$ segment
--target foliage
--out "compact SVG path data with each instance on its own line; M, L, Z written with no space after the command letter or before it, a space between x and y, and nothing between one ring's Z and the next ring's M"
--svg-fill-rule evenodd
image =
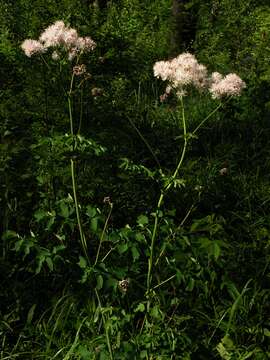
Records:
M170 58L172 0L148 1L128 0L108 1L105 7L99 7L97 1L77 0L48 1L9 0L0 3L1 118L0 171L1 244L0 265L0 359L9 359L180 359L186 360L197 359L268 359L270 354L269 291L270 236L269 201L269 40L269 5L267 1L204 1L190 0L184 2L187 28L182 27L184 42L178 47L188 51L195 50L201 62L223 73L235 71L247 82L247 88L243 96L223 105L222 111L217 111L210 122L204 124L198 134L191 136L193 130L218 104L200 94L193 93L184 101L189 134L183 135L181 109L175 96L162 103L158 99L164 91L164 85L153 78L152 68L155 61ZM71 67L67 62L61 65L61 80L57 75L58 67L51 59L48 67L35 59L26 59L19 46L25 38L37 38L40 31L59 18L76 27L83 36L90 34L97 43L95 53L81 57L92 77L82 84L76 81L73 94L74 134L69 134L69 114L64 90L70 81ZM172 177L185 139L187 155L180 168L179 176ZM74 161L78 206L74 206L74 185L71 180L70 160ZM85 235L87 251L81 245L77 211ZM157 208L158 196L169 188L162 206ZM65 88L58 87L60 79Z

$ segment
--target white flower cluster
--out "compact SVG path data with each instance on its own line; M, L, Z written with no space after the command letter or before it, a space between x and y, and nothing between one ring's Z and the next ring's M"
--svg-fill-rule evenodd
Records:
M209 78L206 67L198 62L194 55L188 53L184 53L171 60L165 61L159 61L155 63L153 68L155 77L160 78L164 81L168 81L170 85L170 91L168 92L167 88L165 94L161 95L162 102L167 97L172 88L176 89L177 96L184 96L186 93L184 87L191 85L200 90L205 89L209 90L213 98L219 98L230 95L235 96L239 96L243 88L245 88L245 82L240 79L240 77L235 74L230 74L224 77L215 71Z
M239 96L241 92L246 86L245 82L237 75L233 73L227 75L223 78L221 74L217 73L212 74L216 74L214 79L212 75L212 82L209 90L212 95L213 98L217 98L218 99L223 97L224 96Z
M68 53L68 57L70 61L79 53L92 51L96 47L96 43L89 37L79 37L77 30L76 30L65 25L63 21L56 21L55 23L46 28L44 32L40 35L39 40L27 39L23 42L21 46L26 56L31 57L32 55L39 54L46 52L48 48L52 48L63 47ZM56 49L53 53L52 57L55 61L60 57Z

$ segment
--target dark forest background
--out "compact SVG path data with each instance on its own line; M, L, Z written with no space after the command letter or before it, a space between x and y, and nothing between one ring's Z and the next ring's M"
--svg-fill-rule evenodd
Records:
M0 244L0 359L195 359L263 359L270 357L270 281L269 274L270 252L270 65L270 6L268 0L117 0L105 1L69 0L0 0ZM166 173L173 173L183 140L179 123L181 111L176 99L159 102L166 86L152 75L155 61L172 58L183 52L191 52L211 70L226 74L234 71L248 84L242 96L226 103L204 127L190 145L181 173L184 183L168 192L161 214L153 279L155 283L151 312L146 316L145 288L149 253L149 235L153 230L153 216L160 189L160 167ZM76 127L82 135L82 147L75 153L68 144L68 108L53 65L49 70L38 57L27 58L22 51L21 44L25 38L38 38L41 31L57 20L61 20L75 28L84 36L89 35L98 43L95 51L83 58L91 77L75 95L73 103ZM192 130L215 107L212 99L193 93L184 99L189 126ZM70 157L76 161L78 193L83 224L89 249L90 266L81 250L72 193L69 164ZM62 80L68 82L71 69L67 67ZM93 266L98 251L102 260Z

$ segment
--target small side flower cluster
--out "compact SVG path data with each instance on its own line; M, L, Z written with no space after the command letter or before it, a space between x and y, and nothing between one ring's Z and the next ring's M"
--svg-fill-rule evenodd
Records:
M80 37L75 29L69 27L65 25L63 21L56 21L55 23L46 28L44 32L40 35L39 40L27 39L23 42L21 46L26 56L30 57L33 55L40 54L46 52L50 48L54 48L63 47L68 53L68 57L70 61L78 54L82 52L88 52L94 50L97 44L89 37ZM59 56L58 52L55 50L52 55L53 60L58 60Z
M164 81L168 81L170 85L166 89L165 94L161 95L160 99L163 101L167 98L172 89L175 89L178 97L186 95L185 87L191 85L200 90L209 90L213 98L220 98L224 96L239 96L242 90L246 85L237 74L230 74L224 77L215 71L209 78L208 72L206 67L198 62L194 55L188 53L184 53L171 60L165 61L159 61L155 63L153 68L155 77L160 78Z
M222 75L216 72L212 74L212 82L209 90L212 95L213 98L218 99L223 97L224 96L239 96L241 92L246 86L245 82L241 80L241 78L237 75L232 73L227 75L223 78Z

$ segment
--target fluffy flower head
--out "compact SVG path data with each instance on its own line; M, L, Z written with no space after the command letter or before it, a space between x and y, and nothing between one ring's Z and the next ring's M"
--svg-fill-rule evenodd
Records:
M210 90L211 93L213 98L217 99L221 98L225 96L240 96L241 92L246 86L245 82L237 75L233 73L226 75L223 79L221 78L215 80L212 84L209 90Z
M96 47L96 43L92 39L91 37L79 37L77 30L65 25L63 21L56 21L55 23L46 28L39 38L39 42L43 45L44 48L57 47L63 47L68 53L68 57L70 61L80 52L87 52L92 51Z
M64 33L66 29L65 25L63 21L56 21L56 22L45 29L45 30L40 36L39 40L43 43L44 47L48 48L49 47L54 47L60 45Z
M45 49L43 45L38 41L31 39L27 39L22 43L21 47L24 52L26 56L31 57L32 55L39 54L45 51Z
M199 64L194 55L188 53L184 53L179 55L175 58L171 60L167 61L160 61L155 63L153 68L154 72L154 76L160 78L164 81L168 80L175 89L181 89L185 86L192 85L198 88L202 88L206 86L207 70L205 66L201 64Z

